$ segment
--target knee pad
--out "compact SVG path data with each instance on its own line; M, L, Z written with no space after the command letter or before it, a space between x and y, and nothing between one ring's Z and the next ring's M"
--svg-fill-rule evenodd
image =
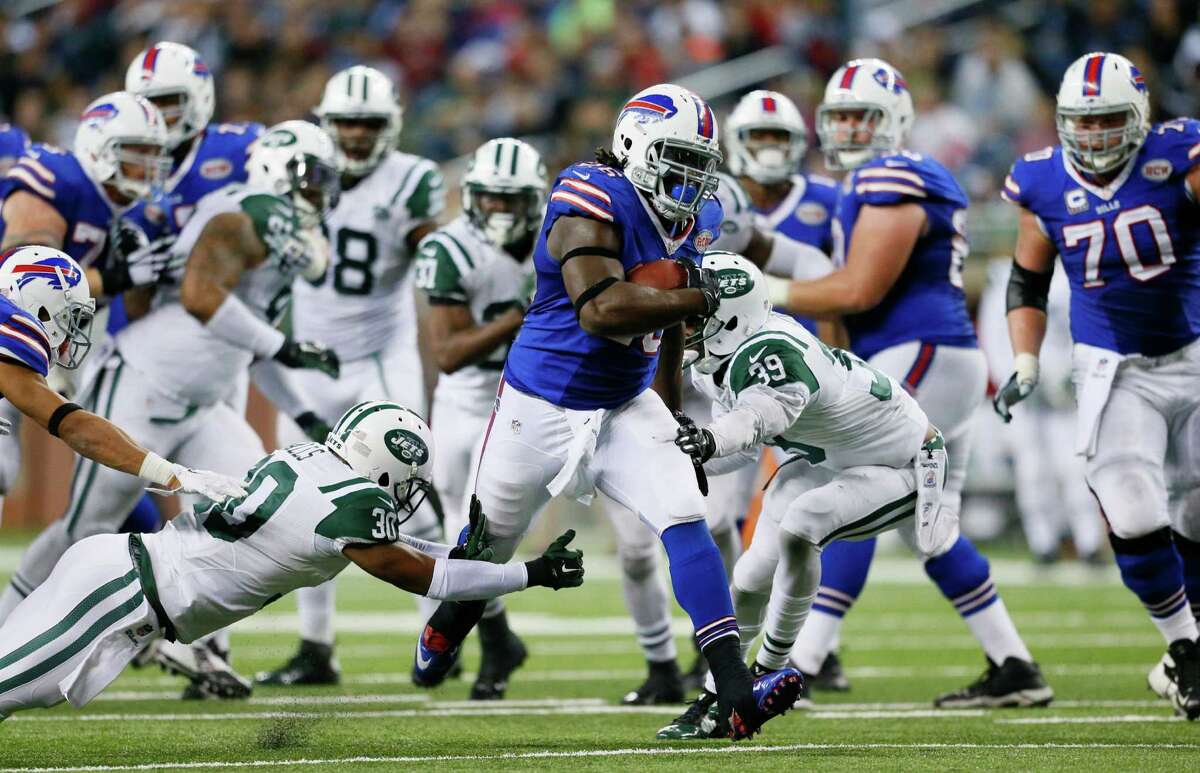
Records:
M1169 526L1169 518L1166 506L1166 492L1163 471L1148 460L1133 456L1106 459L1103 464L1094 467L1090 465L1086 473L1086 481L1099 502L1104 516L1114 536L1127 540L1135 540Z
M623 573L630 581L639 582L653 575L657 570L658 565L657 554L653 551L636 551L638 552L623 553L619 555Z
M736 563L733 572L733 584L738 591L750 593L762 594L769 593L777 563L768 556L762 555L762 551L755 550L753 546L742 555Z
M788 507L780 523L779 537L782 545L785 540L797 538L817 545L833 526L833 518L839 505L837 492L829 486L823 486L803 494Z

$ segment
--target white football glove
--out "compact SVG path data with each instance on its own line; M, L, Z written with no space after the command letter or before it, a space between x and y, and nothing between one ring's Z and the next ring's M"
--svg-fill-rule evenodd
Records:
M0 437L6 436L11 434L12 425L10 421L6 419L0 418Z
M1029 396L1037 385L1039 377L1039 362L1036 355L1026 352L1022 352L1015 355L1014 360L1014 372L1009 379L997 392L993 400L994 409L1006 423L1012 420L1011 407Z
M172 467L172 473L179 484L172 492L200 495L217 503L227 499L246 496L246 491L239 480L232 477L209 471L191 469L175 463Z
M312 283L317 283L323 278L331 260L332 246L319 228L310 228L302 231L297 235L305 245L308 261L301 271L302 277Z

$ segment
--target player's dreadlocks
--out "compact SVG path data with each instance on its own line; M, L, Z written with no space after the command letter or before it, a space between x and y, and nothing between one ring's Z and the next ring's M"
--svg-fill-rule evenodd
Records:
M595 158L600 163L614 168L623 170L625 166L626 162L616 157L614 153L608 148L598 146L595 150Z

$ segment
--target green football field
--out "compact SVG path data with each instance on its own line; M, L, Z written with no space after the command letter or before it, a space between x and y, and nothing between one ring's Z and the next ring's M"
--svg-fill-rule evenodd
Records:
M0 725L0 769L76 771L212 769L382 770L421 766L450 770L553 768L575 770L615 768L701 770L731 767L759 770L1194 770L1200 760L1200 725L1180 721L1145 688L1145 673L1163 650L1161 639L1113 572L1073 567L1038 574L1017 558L993 560L994 574L1012 612L1058 695L1049 709L936 711L929 704L934 694L969 682L982 669L982 658L964 626L910 558L889 554L877 562L870 585L847 624L843 655L854 690L841 695L818 694L819 708L775 719L753 742L656 743L653 732L680 711L676 707L624 708L617 700L644 676L611 559L592 557L586 587L575 591L535 590L509 599L514 626L525 636L532 657L514 677L507 702L466 703L467 682L457 681L432 692L415 690L408 682L416 624L413 599L355 571L344 574L339 585L339 649L344 685L334 689L259 689L248 702L178 701L182 682L150 669L129 671L83 711L64 706L19 714ZM276 666L295 645L294 603L286 598L234 629L234 665L245 673ZM684 661L690 660L686 619L679 613L676 629ZM465 650L468 672L478 663L474 642ZM16 551L9 546L3 566L10 571Z

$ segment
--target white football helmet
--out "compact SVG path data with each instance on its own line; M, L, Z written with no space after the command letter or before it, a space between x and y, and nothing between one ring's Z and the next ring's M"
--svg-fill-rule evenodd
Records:
M728 168L735 177L747 177L759 183L768 185L785 181L796 171L807 149L807 128L800 112L794 103L782 93L764 90L757 90L744 95L725 121L724 144ZM787 132L789 139L784 144L751 139L750 132L763 129Z
M66 369L73 369L79 366L91 347L90 332L96 306L84 271L77 262L62 251L44 246L29 246L15 249L0 258L0 293L40 322L55 363Z
M659 84L637 93L622 107L615 125L611 149L616 158L624 164L624 175L639 189L647 194L655 211L668 220L682 222L694 215L713 194L718 184L716 169L722 158L718 145L716 118L710 106L694 92L672 84Z
M1148 92L1143 77L1137 67L1124 57L1114 53L1094 52L1082 56L1070 65L1064 75L1057 98L1056 117L1057 133L1070 162L1085 173L1103 173L1116 169L1139 150L1150 129L1150 108ZM1107 116L1124 115L1124 123L1110 127L1080 128L1081 118L1103 115Z
M357 473L387 490L399 509L411 515L419 506L432 488L433 440L431 430L416 413L394 402L382 401L367 401L354 406L342 416L327 437L325 445Z
M547 170L538 151L529 144L515 138L501 138L488 141L477 149L472 155L462 182L462 208L472 223L482 231L493 244L502 247L520 242L539 228L543 219L547 186ZM513 211L485 212L479 205L477 198L480 193L486 193L520 198L513 205Z
M333 141L326 132L316 125L302 120L289 120L273 126L256 141L247 163L248 185L267 189L279 196L290 199L296 207L302 227L310 228L319 226L326 213L335 206L340 194L339 177L336 166L336 153Z
M402 127L402 110L394 83L383 72L371 67L358 65L335 73L327 83L320 103L314 111L324 129L335 140L337 168L344 174L354 177L362 177L373 171L396 144ZM346 140L339 135L338 120L376 120L381 123L366 158L353 158L345 152Z
M747 259L735 253L717 250L706 252L702 259L702 268L715 271L720 285L720 303L716 312L706 320L702 330L693 332L687 340L687 347L697 352L698 357L692 361L697 370L706 374L715 372L747 338L759 331L766 323L772 309L765 280L760 270Z
M121 91L105 95L90 103L83 113L74 138L73 151L87 175L97 184L110 185L121 193L135 199L147 197L153 188L160 187L169 172L171 160L166 154L167 132L162 115L152 103L132 93ZM141 178L129 176L124 168L128 165L140 166L144 172ZM150 146L158 151L149 153L126 150L129 145Z
M160 42L138 54L128 67L125 79L125 90L154 101L162 97L178 97L178 104L159 107L167 125L168 147L172 150L204 130L212 118L215 105L215 94L212 74L197 52L189 47L178 43Z
M875 156L899 150L906 142L914 120L912 99L906 83L899 71L881 59L871 58L850 61L838 69L827 84L823 101L817 112L817 131L827 164L831 169L846 170L860 166ZM847 127L840 116L844 112L862 112L857 126Z

